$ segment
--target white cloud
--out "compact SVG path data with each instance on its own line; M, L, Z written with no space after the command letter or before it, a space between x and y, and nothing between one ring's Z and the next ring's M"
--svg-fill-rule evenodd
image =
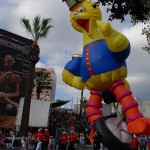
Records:
M39 61L36 65L37 68L45 68L46 66L44 63L40 62Z
M20 18L24 16L27 18L32 19L37 15L39 15L44 18L52 18L53 20L52 25L53 23L54 28L51 28L50 32L47 38L40 41L39 44L41 52L40 57L41 61L36 65L42 67L53 67L57 75L56 99L72 99L72 95L74 98L80 96L80 91L66 85L62 80L61 75L63 68L67 62L71 59L71 56L75 53L82 53L82 35L74 30L71 26L69 19L69 12L68 8L65 3L62 2L62 0L8 0L4 7L0 5L0 14L4 14L0 16L0 27L4 29L9 31L31 39L31 36L26 33L24 29L20 24ZM121 32L128 37L132 48L131 53L127 61L129 75L127 79L128 79L131 85L134 95L141 98L150 98L150 94L149 90L150 86L150 82L148 79L150 71L149 66L150 61L148 53L141 50L142 46L146 45L146 41L145 37L141 35L142 29L142 24L138 24L133 27L127 17L128 21L122 23L119 21L112 21L111 23L113 27ZM102 7L103 16L103 20L106 21L108 20L108 15L104 7ZM87 98L89 97L89 91L86 90L84 93Z

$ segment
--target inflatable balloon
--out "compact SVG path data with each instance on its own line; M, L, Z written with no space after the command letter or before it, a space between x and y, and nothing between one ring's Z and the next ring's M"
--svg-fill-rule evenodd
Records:
M64 0L68 6L70 11L70 21L74 29L82 34L83 38L83 50L82 55L75 54L72 59L67 63L62 73L62 78L65 83L77 89L82 90L85 88L89 90L91 95L87 103L87 110L86 115L88 119L91 124L91 137L93 133L94 135L94 130L97 130L101 135L103 131L108 129L102 129L103 125L105 125L104 116L101 110L102 94L108 91L114 95L116 99L122 106L122 111L126 116L126 122L128 126L128 132L132 134L143 134L147 135L150 134L149 125L150 127L150 119L144 117L138 108L138 104L135 100L133 96L128 83L126 79L127 75L127 69L126 60L130 53L130 44L127 38L122 34L116 30L112 28L109 22L103 22L101 10L97 4L89 0ZM111 138L107 139L108 135L111 137L111 133L109 132L104 135L103 141L104 145L110 149L123 149L125 146L120 145L123 143L117 143L118 147L110 148L108 145L112 146L116 142L118 138ZM130 149L128 146L124 149ZM111 98L109 101L111 102Z

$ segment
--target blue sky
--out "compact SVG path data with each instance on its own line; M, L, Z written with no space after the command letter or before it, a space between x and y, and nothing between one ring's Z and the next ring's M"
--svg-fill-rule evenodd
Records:
M71 100L73 96L73 103L77 103L77 97L81 97L80 96L81 91L75 89L67 85L62 81L61 74L63 69L65 65L71 58L74 53L82 53L82 38L81 34L75 31L71 26L69 19L69 12L68 8L65 3L62 2L62 0L0 0L0 28L14 33L25 37L31 39L31 37L20 24L20 18L24 16L32 20L37 14L44 18L52 18L53 22L52 23L54 27L50 30L49 36L45 39L40 41L39 44L41 51L40 55L41 61L37 65L37 67L47 67L45 68L53 67L57 75L56 96L55 98L58 99ZM150 99L150 91L149 93L150 86L149 73L150 75L149 62L150 64L149 54L141 49L147 42L145 37L141 35L143 24L138 24L134 26L130 23L130 19L128 15L125 22L121 22L116 20L110 22L113 27L125 35L130 41L132 50L130 55L127 61L128 71L128 75L127 79L130 83L133 96L138 97L141 99ZM105 8L100 6L102 10L103 21L108 21L108 15ZM89 91L85 90L84 92L84 96L89 97ZM66 107L70 107L69 103Z

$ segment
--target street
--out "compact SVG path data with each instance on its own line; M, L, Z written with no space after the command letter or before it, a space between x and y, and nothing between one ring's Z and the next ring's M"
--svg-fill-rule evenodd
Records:
M85 150L93 150L93 146L88 144L85 145ZM79 150L78 144L75 144L75 150ZM14 150L21 150L21 147L15 147ZM5 149L0 149L3 150L7 150Z
M88 144L85 145L85 150L93 150L93 146ZM75 150L79 150L79 148L77 144L75 144Z

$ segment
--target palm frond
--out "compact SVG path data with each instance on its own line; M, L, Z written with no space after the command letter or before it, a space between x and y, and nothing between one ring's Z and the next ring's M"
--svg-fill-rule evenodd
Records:
M45 38L48 34L49 29L54 26L47 26L39 35L40 38Z
M40 16L36 15L38 16L34 17L33 21L33 25L34 37L34 41L38 41L39 39L39 34L41 27L40 23L41 19Z
M31 27L29 19L28 19L24 17L22 17L20 22L25 28L28 33L31 33L33 39L34 39L34 35Z
M43 18L41 21L41 17L38 15L36 16L35 16L32 22L33 23L33 27L32 29L28 18L27 20L24 16L21 20L21 21L28 32L31 33L32 36L34 41L37 42L38 42L40 38L45 38L47 35L50 28L54 26L50 25L50 22L52 22L52 19L50 18L45 18L47 19Z
M34 77L35 84L34 84L36 88L37 95L39 96L40 92L41 94L42 89L51 89L52 91L52 85L49 79L49 74L48 73L43 71L44 70L40 70L40 71L35 72Z
M37 26L40 26L40 20L41 20L40 16L36 16L35 18L34 16L33 22L33 26L35 32L37 30Z
M51 21L52 23L52 19L51 18L47 18L42 20L41 29L41 33L48 25L48 23L49 25Z
M28 32L31 32L31 28L29 19L27 19L24 17L22 18L21 19L21 25L22 23Z

